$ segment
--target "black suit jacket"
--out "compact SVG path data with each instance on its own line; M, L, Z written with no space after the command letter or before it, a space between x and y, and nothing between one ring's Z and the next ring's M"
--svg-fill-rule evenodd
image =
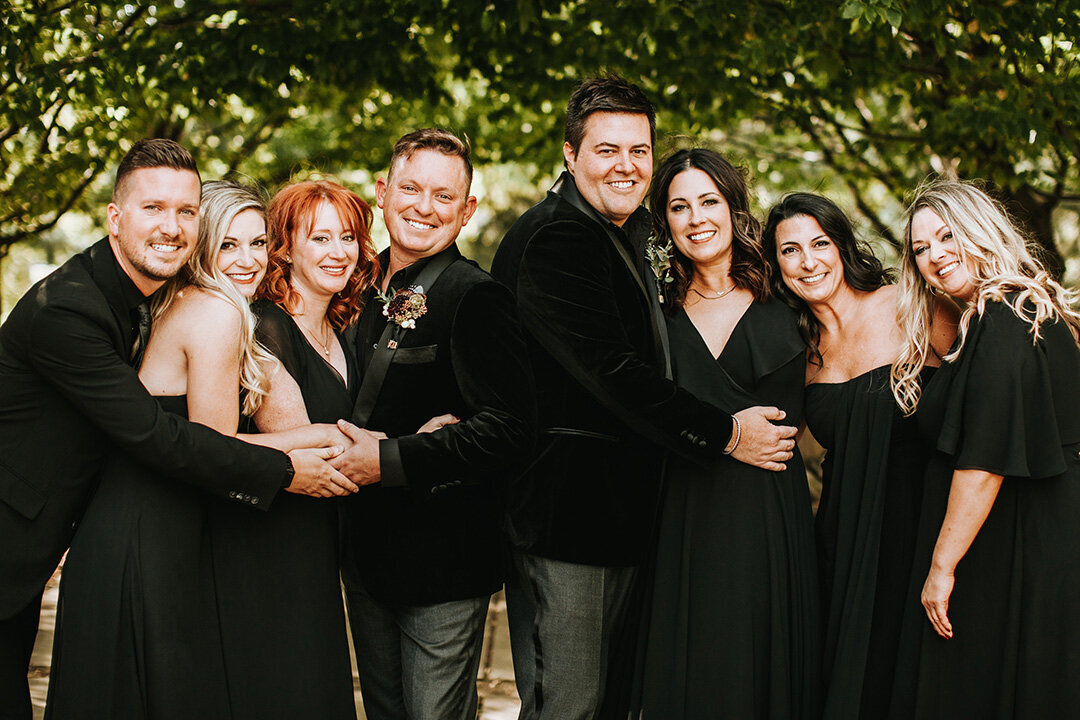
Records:
M144 298L118 265L107 239L76 255L26 293L0 328L0 548L0 619L20 611L40 593L67 546L97 478L103 457L113 444L166 475L162 482L187 481L216 494L265 509L287 479L287 458L279 451L250 445L164 411L142 385L128 359L137 331L131 312Z
M563 174L555 190L515 222L504 238L493 261L492 275L514 291L537 384L540 439L531 467L508 488L508 530L512 542L519 550L555 559L604 566L636 565L644 558L655 514L663 447L697 458L720 454L731 436L731 413L700 401L665 377L649 296L614 243L620 242L630 257L639 257L649 232L649 215L642 207L620 229L587 205L567 172Z
M456 258L425 292L428 311L402 337L366 426L390 436L380 443L381 483L363 488L344 502L345 560L371 596L388 603L428 604L481 596L497 590L503 581L505 548L501 533L502 489L532 448L535 423L535 393L511 293L451 246L443 251ZM365 375L377 342L387 323L380 302L370 297L355 329L358 356ZM456 414L462 421L425 435L415 432L429 418L444 413ZM391 278L391 289L410 286L429 258L415 263Z

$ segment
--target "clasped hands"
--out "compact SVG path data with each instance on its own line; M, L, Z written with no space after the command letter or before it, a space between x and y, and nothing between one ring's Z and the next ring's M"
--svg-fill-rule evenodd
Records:
M339 420L336 425L321 424L317 426L322 434L321 447L296 449L288 453L294 468L293 482L285 489L292 493L320 497L342 496L357 492L359 486L372 484L380 480L379 441L388 437L385 433L361 428L345 420ZM416 433L427 433L460 421L450 413L430 418Z

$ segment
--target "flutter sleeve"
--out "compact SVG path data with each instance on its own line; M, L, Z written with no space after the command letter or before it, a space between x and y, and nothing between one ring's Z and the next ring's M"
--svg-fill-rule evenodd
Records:
M275 304L265 300L259 300L252 304L252 310L257 319L255 334L258 341L281 362L286 371L297 381L303 377L303 355L299 352L296 335L299 331L292 319L284 310Z
M973 320L965 346L957 360L957 368L946 399L944 420L938 442L938 449L953 456L955 469L976 469L1004 476L1034 478L1049 477L1064 473L1065 466L1054 396L1045 325L1042 339L1034 341L1029 323L1018 317L1005 303L989 302L982 316Z

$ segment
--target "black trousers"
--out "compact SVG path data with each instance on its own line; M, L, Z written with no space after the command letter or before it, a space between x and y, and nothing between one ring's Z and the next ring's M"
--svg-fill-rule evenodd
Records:
M38 595L28 606L10 618L0 620L0 720L32 720L32 711L27 676L38 627L42 597Z

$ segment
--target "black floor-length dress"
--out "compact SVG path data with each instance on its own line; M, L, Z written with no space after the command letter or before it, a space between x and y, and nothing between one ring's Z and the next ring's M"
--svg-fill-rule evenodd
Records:
M724 457L707 469L676 456L669 458L665 473L652 585L647 602L634 699L635 716L650 720L676 720L680 718L768 718L789 720L815 717L818 698L819 612L810 501L803 462L797 450L783 473L767 472ZM674 373L678 383L703 399L728 407L776 405L788 413L784 422L797 425L802 418L805 351L789 308L776 301L749 306L717 360L682 310L668 320Z
M892 718L948 718L1023 719L1080 717L1080 352L1063 321L1042 325L1042 339L1034 342L1028 325L1003 303L988 301L984 314L973 319L961 354L952 362L944 363L924 390L918 413L920 432L938 448L928 465L913 578L901 649L915 660L900 660L900 668L917 671L898 676ZM935 633L918 599L945 513L954 469L978 469L1005 476L989 515L957 567L947 612L955 635L946 641Z
M823 489L815 522L823 618L823 648L824 718L839 720L878 720L888 713L904 604L910 582L922 492L923 475L932 446L920 437L914 416L905 418L893 398L890 386L890 366L885 364L842 383L812 383L806 387L806 419L809 430L826 451L823 467Z
M166 479L119 451L114 451L106 464L100 484L80 523L63 569L47 713L50 718L157 720L228 717L229 710L205 508L211 497L190 485ZM186 396L159 397L164 409L186 416Z
M314 720L356 718L342 597L340 588L337 501L329 498L315 498L281 492L266 513L219 502L211 506L211 524L226 668L234 718L282 719L307 718ZM292 318L277 306L264 301L252 305L259 318L257 336L299 384L311 422L333 423L352 414L354 380L347 384L306 340ZM355 363L345 347L350 377L355 375Z

